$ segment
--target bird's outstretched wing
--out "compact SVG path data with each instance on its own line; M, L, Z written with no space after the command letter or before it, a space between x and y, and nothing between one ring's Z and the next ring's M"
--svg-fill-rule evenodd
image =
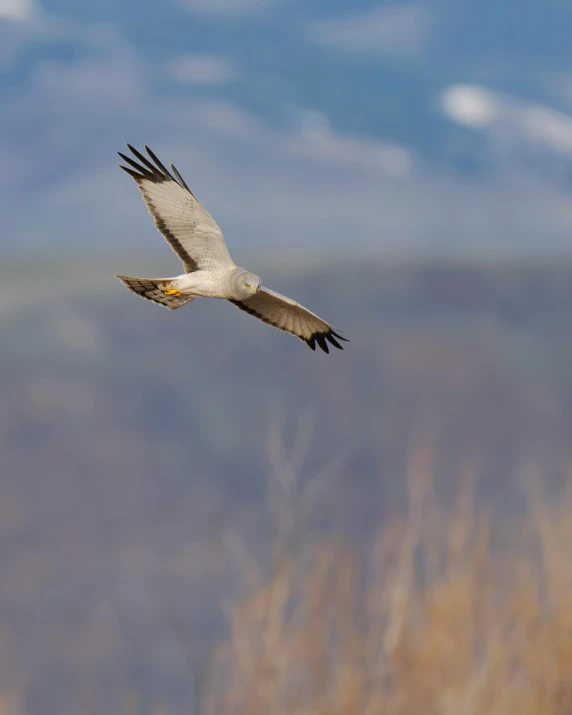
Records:
M272 326L289 333L306 342L311 349L315 350L316 342L324 352L329 353L328 342L339 349L343 349L338 340L349 341L342 337L326 322L296 302L284 296L269 289L262 287L253 297L243 301L230 300L236 307Z
M121 166L135 180L158 229L184 264L186 273L201 269L207 270L225 265L230 267L234 265L227 248L221 230L215 221L194 196L175 167L171 163L172 175L146 145L145 149L153 163L127 143L138 162L118 151L119 156L133 168Z

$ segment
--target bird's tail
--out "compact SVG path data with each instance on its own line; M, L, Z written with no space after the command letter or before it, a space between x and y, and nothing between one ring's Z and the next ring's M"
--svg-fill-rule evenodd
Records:
M178 308L192 301L197 296L186 295L173 292L171 286L170 279L166 278L159 279L139 278L115 275L130 291L153 302L173 310Z

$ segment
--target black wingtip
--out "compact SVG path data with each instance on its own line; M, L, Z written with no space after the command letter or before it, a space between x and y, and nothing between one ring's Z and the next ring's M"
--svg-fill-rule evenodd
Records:
M316 336L316 341L321 349L326 353L328 354L329 352L328 344L326 341L324 334L321 334Z
M331 330L331 335L338 339L346 342L350 342L349 339L343 337L333 330Z
M142 175L131 169L122 165L119 165L119 167L131 176L134 180L139 181L142 177Z
M172 174L158 158L148 145L144 145L145 150L152 161L149 161L145 156L129 143L125 143L127 147L138 161L137 161L121 152L117 152L121 159L127 163L139 173L135 174L126 167L121 167L131 175L135 180L147 179L156 183L160 183L166 181L173 181L186 190L194 196L179 172L173 164L171 164Z
M176 178L179 182L181 186L191 193L192 193L181 175L174 165L175 164L171 163L170 166Z
M335 347L338 349L343 350L343 348L337 341L333 334L327 334L326 337L329 342Z
M118 151L119 156L126 162L134 169L139 173L139 179L144 177L148 179L154 180L154 176L156 176L156 172L154 173L142 166L126 155Z
M149 156L156 165L161 172L167 177L174 179L168 170L157 157L154 153L147 145L143 145L146 151Z
M343 346L338 343L337 338L346 342L350 341L340 336L332 330L329 331L322 333L315 333L309 338L305 340L305 341L312 350L315 351L316 342L324 353L330 354L328 343L339 350L343 350Z

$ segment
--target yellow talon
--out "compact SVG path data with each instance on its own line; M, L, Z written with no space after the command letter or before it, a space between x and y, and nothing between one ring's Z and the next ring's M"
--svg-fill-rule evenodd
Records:
M171 288L163 291L165 296L173 296L180 297L181 293L176 289Z

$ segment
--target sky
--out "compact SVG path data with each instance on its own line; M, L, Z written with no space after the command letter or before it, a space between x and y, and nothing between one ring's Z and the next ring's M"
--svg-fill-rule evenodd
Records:
M125 143L148 144L165 163L174 162L191 188L222 227L231 251L265 251L268 255L421 253L518 255L533 252L569 252L572 245L572 49L567 30L572 24L572 5L563 1L429 0L425 2L374 2L367 0L130 0L87 3L69 0L0 0L0 208L3 218L0 253L41 259L61 250L81 254L159 250L162 246L132 182L116 167Z

